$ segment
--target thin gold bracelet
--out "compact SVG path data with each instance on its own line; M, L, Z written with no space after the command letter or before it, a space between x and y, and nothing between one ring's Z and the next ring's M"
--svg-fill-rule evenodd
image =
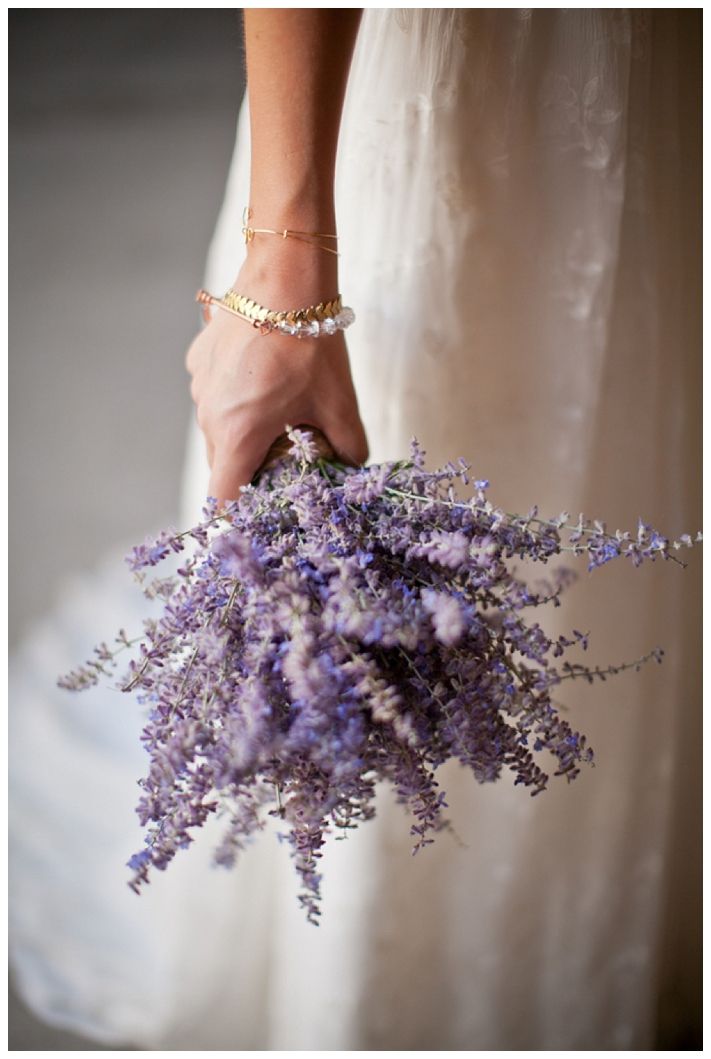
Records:
M256 234L273 234L284 238L293 238L330 253L339 256L339 252L333 248L312 242L311 239L331 239L337 241L338 236L333 234L301 231L284 228L279 230L264 228L256 228L249 226L248 222L252 214L252 209L248 205L243 212L243 225L241 230L247 245L251 242Z

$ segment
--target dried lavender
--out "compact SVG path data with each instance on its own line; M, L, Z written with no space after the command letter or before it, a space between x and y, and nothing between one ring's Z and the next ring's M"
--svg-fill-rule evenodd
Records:
M672 543L641 521L636 534L607 531L604 524L581 517L572 525L567 512L551 519L506 514L485 498L489 482L471 479L465 462L426 472L423 452L413 440L411 460L355 469L322 460L308 432L289 430L292 452L222 510L209 500L201 524L183 533L166 531L127 557L148 596L164 601L161 617L146 621L143 636L131 641L122 629L113 648L101 643L90 663L59 681L73 690L88 687L113 668L120 652L137 647L121 689L136 692L151 711L142 738L151 759L137 811L147 831L145 848L129 860L137 893L153 867L163 869L213 812L227 819L216 861L230 867L269 813L281 819L301 883L300 900L310 921L318 922L320 894L318 863L327 834L373 817L376 782L387 779L413 816L414 853L448 824L435 770L452 758L467 766L479 782L496 781L506 769L535 795L549 782L538 754L552 755L556 775L574 779L593 752L556 709L550 693L562 680L584 678L590 682L664 654L658 647L636 662L602 669L560 659L572 648L587 649L587 635L579 631L552 639L526 615L530 607L560 604L560 594L576 576L565 567L532 588L510 570L512 558L544 563L564 552L587 557L589 571L613 559L680 561L674 553L695 543L686 535ZM178 552L184 559L174 576L148 580L145 571ZM456 486L470 486L470 499L457 499Z

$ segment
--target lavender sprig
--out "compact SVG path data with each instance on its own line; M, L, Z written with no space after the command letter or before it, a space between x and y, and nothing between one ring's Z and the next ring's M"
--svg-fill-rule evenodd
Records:
M301 883L300 899L311 922L318 922L321 878L318 867L326 837L335 830L344 832L373 817L376 782L386 779L415 818L411 828L415 853L448 823L435 771L452 758L469 768L478 782L496 781L506 770L537 795L550 780L539 754L555 762L554 774L572 781L594 753L561 715L550 691L565 679L593 681L663 656L659 647L635 662L593 668L565 657L571 649L588 650L588 634L578 630L553 638L526 616L532 607L558 603L576 574L565 566L533 586L516 576L514 558L545 564L564 552L587 557L590 571L614 559L680 561L674 553L695 543L687 534L672 542L641 521L634 536L581 517L572 524L567 513L543 520L535 507L524 516L502 512L485 498L489 482L471 479L464 461L428 473L420 446L413 440L411 460L356 469L321 460L307 433L291 430L292 457L273 467L222 511L209 500L199 525L181 533L168 531L134 549L127 560L150 598L163 600L162 616L147 621L121 688L137 691L150 712L142 737L150 759L137 812L148 829L145 848L131 858L134 890L148 881L150 868L163 869L212 813L230 817L216 860L230 866L270 813L281 821ZM118 653L138 643L120 632L114 650L103 643L87 665L59 681L63 686L82 690L112 670ZM146 582L146 570L190 549L174 576ZM455 491L471 484L474 495L463 501Z

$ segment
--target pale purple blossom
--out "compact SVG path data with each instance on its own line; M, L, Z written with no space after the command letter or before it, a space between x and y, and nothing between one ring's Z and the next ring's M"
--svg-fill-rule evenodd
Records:
M545 520L534 507L525 515L509 515L487 500L488 480L471 475L464 461L427 472L422 449L413 441L411 460L358 469L321 460L310 434L291 430L292 459L283 459L223 511L208 499L202 522L181 534L167 531L135 548L128 559L145 592L163 608L134 639L121 630L112 644L100 643L90 661L60 682L66 688L83 689L113 671L123 651L132 651L122 690L138 692L147 714L142 739L149 759L137 811L147 831L145 847L128 861L136 891L192 841L193 832L218 810L225 825L216 860L230 867L270 814L278 819L301 882L300 900L310 921L318 922L323 845L332 831L344 832L373 817L376 783L384 779L411 814L415 852L447 824L436 772L447 761L457 760L482 784L508 774L537 795L550 780L537 755L570 781L593 756L584 738L558 710L559 685L567 679L602 680L645 659L619 666L588 666L568 655L588 648L589 633L576 629L552 639L530 615L533 608L558 601L575 576L569 567L546 568L546 577L528 584L517 575L517 561L546 564L564 552L586 557L590 570L622 557L640 563L675 558L675 552L694 543L688 534L672 542L641 521L636 534L607 531L603 522L561 515ZM147 570L180 551L188 554L171 577L146 581ZM456 490L471 481L475 494L459 501ZM646 656L662 661L657 647Z
M460 641L464 632L465 624L465 617L462 606L454 597L446 593L430 589L423 589L422 594L422 599L425 609L432 617L436 639L448 646L452 646Z

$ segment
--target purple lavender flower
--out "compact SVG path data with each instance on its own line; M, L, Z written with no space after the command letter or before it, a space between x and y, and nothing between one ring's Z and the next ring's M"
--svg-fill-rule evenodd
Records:
M446 646L453 646L461 640L465 627L465 615L459 602L451 595L431 589L424 589L421 594L425 610L432 615L433 624L436 638Z
M219 571L221 575L247 581L256 576L259 566L256 556L256 550L250 538L234 530L221 535L214 540L211 550L213 555L219 560Z
M307 431L297 428L289 428L289 436L291 443L291 451L295 460L306 465L314 464L318 461L320 453L318 447L311 433Z
M388 466L373 466L361 470L347 477L343 484L343 497L348 503L363 504L370 502L383 494L387 481L389 470Z
M145 847L128 861L137 893L155 869L162 871L210 815L220 810L227 824L215 860L233 866L269 813L279 819L301 883L300 901L310 922L319 922L320 861L328 833L352 829L373 816L376 782L386 780L411 813L414 852L426 847L447 824L445 794L437 787L436 770L451 759L461 762L478 782L493 782L506 773L538 795L550 779L537 760L542 752L555 761L555 775L571 780L594 758L584 739L558 712L550 693L567 679L600 680L652 658L661 663L660 647L630 664L591 667L567 656L588 647L589 633L576 630L552 640L529 614L536 606L554 605L576 575L566 566L529 585L516 575L516 559L542 564L565 552L587 557L589 570L623 557L635 563L676 558L675 552L701 540L685 535L671 542L640 520L636 534L607 531L604 523L580 517L571 525L567 513L545 520L534 506L525 516L506 514L487 499L488 480L471 476L463 461L429 473L416 440L410 460L357 470L322 461L310 433L292 430L292 459L282 460L222 512L208 500L201 523L182 533L167 531L135 548L128 560L148 597L162 601L161 617L146 621L143 634L131 640L122 629L113 645L99 644L91 660L59 682L72 689L88 688L113 671L123 651L133 651L122 690L138 692L148 711L142 738L149 759L137 811L147 831ZM173 576L147 581L146 570L184 548L189 537L189 556ZM458 501L455 488L472 481L474 494Z

